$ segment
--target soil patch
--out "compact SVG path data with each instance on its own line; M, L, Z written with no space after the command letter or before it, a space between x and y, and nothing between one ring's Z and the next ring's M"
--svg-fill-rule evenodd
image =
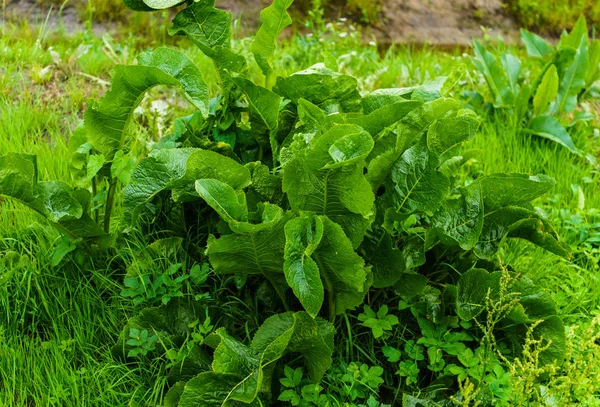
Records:
M493 38L500 34L508 43L518 40L518 25L508 13L501 0L383 0L380 21L366 31L373 32L382 44L403 43L431 44L442 47L468 46L474 37L482 36L481 27L485 27L487 33ZM0 20L0 26L6 20L26 17L31 23L40 24L49 16L47 27L50 31L61 27L68 32L76 32L84 29L74 6L67 5L63 10L54 9L49 15L47 7L41 7L33 0L9 0ZM269 4L269 0L217 0L217 7L232 11L234 18L241 18L243 32L251 32L260 22L260 10ZM111 23L94 22L94 32L99 35L112 29ZM296 13L304 14L308 1L300 0L295 5ZM347 14L342 6L332 8L332 15L343 16Z

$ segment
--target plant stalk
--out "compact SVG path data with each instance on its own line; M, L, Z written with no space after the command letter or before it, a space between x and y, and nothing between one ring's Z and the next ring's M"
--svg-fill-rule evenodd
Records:
M110 182L109 187L106 204L104 220L104 230L106 233L110 233L110 223L114 200L116 190L117 180L116 178L112 178Z
M275 290L278 296L282 302L287 313L291 310L287 301L285 294L281 289L281 288L276 282L273 278L266 273L264 273L265 278L269 281Z

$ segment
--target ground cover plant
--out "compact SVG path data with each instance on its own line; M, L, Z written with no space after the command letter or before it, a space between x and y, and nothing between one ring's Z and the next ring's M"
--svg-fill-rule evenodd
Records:
M103 291L120 290L120 301L134 309L119 339L102 337L122 375L150 365L157 398L131 397L141 404L188 405L471 405L524 405L553 397L572 404L593 398L593 384L584 390L566 372L595 353L595 322L580 328L582 348L574 352L553 297L517 271L532 257L512 251L509 265L502 259L503 251L526 240L538 246L542 257L568 256L568 249L531 201L549 192L555 183L550 177L510 173L463 175L472 153L460 147L477 133L481 120L455 97L467 71L460 65L433 83L403 89L384 88L360 95L357 80L342 72L337 60L324 55L321 63L291 74L275 74L274 44L286 15L287 2L276 2L263 13L263 26L246 53L230 45L229 16L206 2L191 3L178 13L170 32L188 36L214 63L213 78L182 53L167 48L141 53L137 65L115 67L110 92L87 110L83 125L71 138L74 187L64 182L42 181L43 168L31 156L15 153L2 156L1 194L8 200L19 200L44 217L62 234L47 261L57 265L71 261L89 270L91 254L108 257L107 274L89 283ZM147 151L129 130L144 92L157 84L175 87L188 96L190 110ZM14 247L3 256L3 270L13 273L34 268ZM595 227L572 222L592 251L595 242L584 234ZM68 389L60 390L54 404L69 401ZM68 355L72 345L66 338L60 350Z

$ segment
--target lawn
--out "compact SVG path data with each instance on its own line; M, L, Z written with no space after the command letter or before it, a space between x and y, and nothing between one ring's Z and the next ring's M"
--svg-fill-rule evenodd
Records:
M600 406L600 280L600 136L597 113L600 102L600 42L589 36L585 18L569 24L569 33L551 43L524 30L519 45L506 45L499 39L479 38L472 49L441 50L425 46L395 45L385 51L347 20L325 22L317 1L307 21L290 26L289 1L277 0L262 13L263 26L252 36L239 32L228 14L203 1L153 15L119 10L124 22L102 37L94 34L91 20L77 33L15 20L6 24L0 42L0 403L5 406L425 406ZM140 9L175 5L176 1L128 0L127 5Z

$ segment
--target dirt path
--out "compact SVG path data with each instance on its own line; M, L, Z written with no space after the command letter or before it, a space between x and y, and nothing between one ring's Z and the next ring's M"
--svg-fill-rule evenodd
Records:
M483 34L481 27L485 27L488 34L494 39L499 34L509 42L516 40L518 36L518 27L505 10L501 0L388 0L383 2L383 24L378 30L381 39L390 43L401 42L429 43L442 46L469 45L473 38Z
M370 29L382 44L401 43L428 43L443 47L468 46L474 37L482 35L482 26L493 37L500 35L510 43L518 38L518 27L505 10L501 0L383 0L382 11L379 23ZM75 7L67 5L63 10L55 9L50 12L47 7L41 7L33 0L7 0L6 7L0 18L0 26L6 20L25 17L32 23L41 25L49 15L47 29L52 30L62 27L68 32L82 31L84 27L80 21ZM217 6L232 11L234 17L240 17L244 27L251 29L259 23L259 12L269 2L266 0L217 0ZM94 32L100 35L112 29L110 23L94 22ZM332 9L334 15L345 15L343 7Z

